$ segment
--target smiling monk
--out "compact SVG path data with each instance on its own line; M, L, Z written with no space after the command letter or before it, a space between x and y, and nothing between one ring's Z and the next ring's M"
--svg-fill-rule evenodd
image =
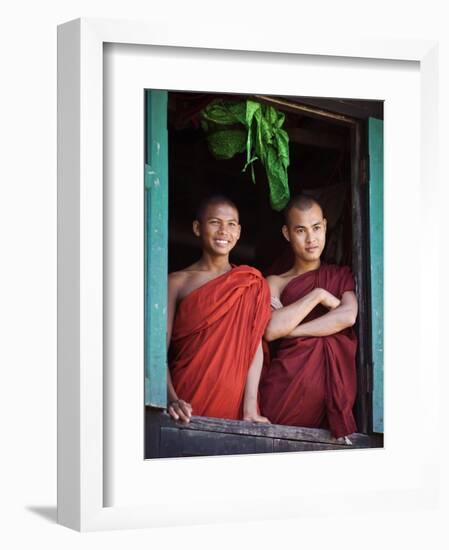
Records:
M261 411L274 423L316 428L328 427L335 438L350 444L350 440L347 436L357 430L352 411L356 396L356 382L355 359L357 343L353 327L357 314L357 300L355 295L353 278L349 267L323 264L320 258L325 245L327 223L320 205L315 199L306 195L300 195L292 198L285 211L285 223L282 229L283 235L290 244L294 257L294 266L284 274L267 277L271 292L273 313L265 333L266 340L273 342L274 351L269 366L264 372L260 387L261 397Z
M198 261L183 270L169 274L168 281L168 309L167 336L169 348L168 389L168 412L174 419L189 422L191 414L230 419L242 419L257 422L269 422L259 412L257 399L259 382L263 359L261 340L270 317L270 295L268 285L258 270L244 265L237 267L230 265L229 254L240 237L241 229L238 211L234 203L224 196L214 196L205 200L200 207L193 225L193 232L200 241L203 254Z

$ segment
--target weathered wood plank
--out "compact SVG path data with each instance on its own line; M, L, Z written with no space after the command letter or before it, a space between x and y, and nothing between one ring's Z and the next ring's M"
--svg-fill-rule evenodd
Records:
M167 457L190 456L203 456L249 454L260 453L273 452L273 442L272 438L250 437L244 435L228 434L216 432L182 429L175 427L162 427L160 437L160 450L161 456Z
M161 428L171 428L179 432L189 432L193 442L196 433L207 434L212 441L214 434L242 436L241 444L244 445L243 440L250 437L272 440L285 440L329 446L329 448L362 448L383 447L383 438L356 433L351 435L352 446L334 441L328 430L277 425L273 424L267 425L234 420L228 420L215 418L194 416L188 425L176 422L165 412L160 412L147 407L147 424L156 423Z
M160 445L160 438L161 426L160 419L162 415L160 411L157 412L153 411L150 413L147 411L145 418L145 439L144 443L145 449L145 458L156 458L161 456Z
M356 447L344 445L336 445L317 443L306 442L300 441L295 441L283 439L273 439L273 452L287 452L310 451L338 450L352 449Z
M347 125L351 125L355 123L355 119L351 117L341 114L337 111L332 112L328 110L307 105L305 101L302 101L302 98L289 98L258 95L254 95L255 99L259 101L273 106L282 110L297 113L302 113L307 116L320 119L327 119Z
M187 425L181 426L181 429L199 430L208 431L219 431L225 433L229 433L284 439L322 443L328 443L340 446L345 446L344 444L334 441L329 430L278 425L274 424L265 425L252 423L243 421L237 421L217 419L202 417L193 417L192 421ZM355 434L350 437L356 445L369 445L369 436L362 434Z
M334 98L293 97L286 96L286 99L299 102L303 104L348 116L352 118L361 119L365 120L369 117L374 117L379 119L383 119L383 102L376 100L361 100Z

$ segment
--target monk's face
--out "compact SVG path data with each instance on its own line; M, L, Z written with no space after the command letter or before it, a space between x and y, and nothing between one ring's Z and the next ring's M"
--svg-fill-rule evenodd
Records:
M227 255L234 247L240 237L241 227L239 223L239 215L236 209L231 205L224 203L208 205L201 220L195 220L193 223L193 230L196 236L200 238L203 250L215 255Z
M325 245L326 229L326 220L323 216L321 209L318 205L314 205L306 210L300 210L296 208L292 208L288 215L288 224L284 225L282 229L284 236L290 243L295 256L305 262L313 262L319 260Z

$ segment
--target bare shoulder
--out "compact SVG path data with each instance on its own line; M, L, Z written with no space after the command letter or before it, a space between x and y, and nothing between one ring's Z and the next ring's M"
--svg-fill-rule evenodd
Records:
M199 269L198 262L196 262L180 270L169 273L168 277L173 279L175 281L184 280L196 274L200 271Z
M185 270L182 270L178 271L172 272L168 274L168 282L175 285L180 283L185 280L189 276L189 272Z
M280 275L270 275L266 277L267 282L271 285L275 286L276 285L280 283L281 277Z
M266 277L266 280L269 286L272 296L277 296L278 298L283 285L283 280L282 276L278 275L270 275Z
M282 292L287 285L292 279L296 277L296 274L290 270L286 272L278 275L273 275L266 278L268 282L273 296L279 297Z
M190 278L191 274L186 270L182 270L174 272L168 274L168 288L170 292L177 294L186 284Z
M199 270L197 264L192 264L192 265L178 271L170 273L168 277L168 291L170 297L174 297L178 300L181 300L191 292L206 282L210 279L210 272Z

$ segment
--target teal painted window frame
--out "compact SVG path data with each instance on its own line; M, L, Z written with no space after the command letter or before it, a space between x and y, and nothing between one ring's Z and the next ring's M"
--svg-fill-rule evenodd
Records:
M144 215L145 225L144 252L145 278L144 332L145 394L145 405L166 409L167 401L167 351L166 347L167 315L167 277L168 255L168 146L167 123L167 91L145 90L145 156L144 179Z
M384 285L383 281L384 277L383 262L384 255L383 178L383 121L375 118L368 118L369 168L370 179L369 184L370 257L371 325L372 360L373 380L372 411L373 431L377 433L383 433L384 429L384 336L383 332L384 322Z

